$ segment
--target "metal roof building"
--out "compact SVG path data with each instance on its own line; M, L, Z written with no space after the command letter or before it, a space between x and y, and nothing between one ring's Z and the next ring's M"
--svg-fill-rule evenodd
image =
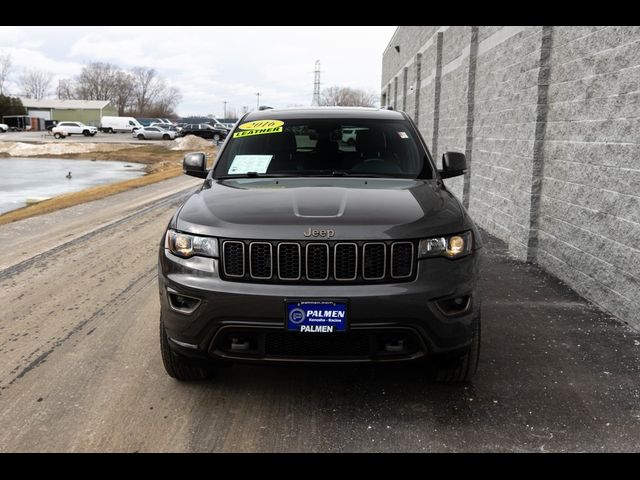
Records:
M98 126L102 116L117 116L118 113L108 100L71 100L45 99L39 100L27 98L21 98L23 105L27 110L29 116L42 118L46 120L69 121L78 121L90 125Z

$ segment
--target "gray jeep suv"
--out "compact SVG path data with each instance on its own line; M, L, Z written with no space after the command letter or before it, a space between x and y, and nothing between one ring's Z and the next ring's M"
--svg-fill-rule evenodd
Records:
M441 381L468 381L477 369L480 343L480 300L477 288L481 236L463 206L448 190L441 179L463 174L467 165L463 154L451 151L443 155L443 170L438 170L412 119L402 112L364 108L311 108L255 111L244 116L221 147L214 167L208 171L204 153L190 153L184 157L184 173L205 179L200 189L188 198L171 219L159 249L160 335L162 357L167 373L180 380L208 378L216 364L236 362L318 362L331 363L425 361L428 371ZM355 142L344 142L344 131L356 131Z

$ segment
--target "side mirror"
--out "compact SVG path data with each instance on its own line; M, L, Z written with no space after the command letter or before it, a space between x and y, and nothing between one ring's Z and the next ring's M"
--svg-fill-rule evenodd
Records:
M467 164L466 159L464 154L459 152L445 152L442 157L443 169L439 171L440 175L443 179L458 176L464 174L467 168Z
M184 174L200 178L206 178L208 172L206 162L206 157L205 153L201 152L195 152L185 155L183 162L183 172Z

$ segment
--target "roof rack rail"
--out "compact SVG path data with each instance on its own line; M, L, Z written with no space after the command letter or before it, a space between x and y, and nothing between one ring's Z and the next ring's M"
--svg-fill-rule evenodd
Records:
M267 106L260 106L259 109L261 111L271 109L273 109L273 107Z

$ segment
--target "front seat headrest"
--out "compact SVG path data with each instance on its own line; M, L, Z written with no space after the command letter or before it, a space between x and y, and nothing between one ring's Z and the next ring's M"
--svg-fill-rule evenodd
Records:
M356 135L356 150L361 153L367 158L377 158L382 156L382 154L386 149L386 144L384 135L381 131L369 130L359 130Z
M267 134L268 138L268 150L274 154L281 153L291 153L295 152L297 147L295 135L289 131L284 132Z

